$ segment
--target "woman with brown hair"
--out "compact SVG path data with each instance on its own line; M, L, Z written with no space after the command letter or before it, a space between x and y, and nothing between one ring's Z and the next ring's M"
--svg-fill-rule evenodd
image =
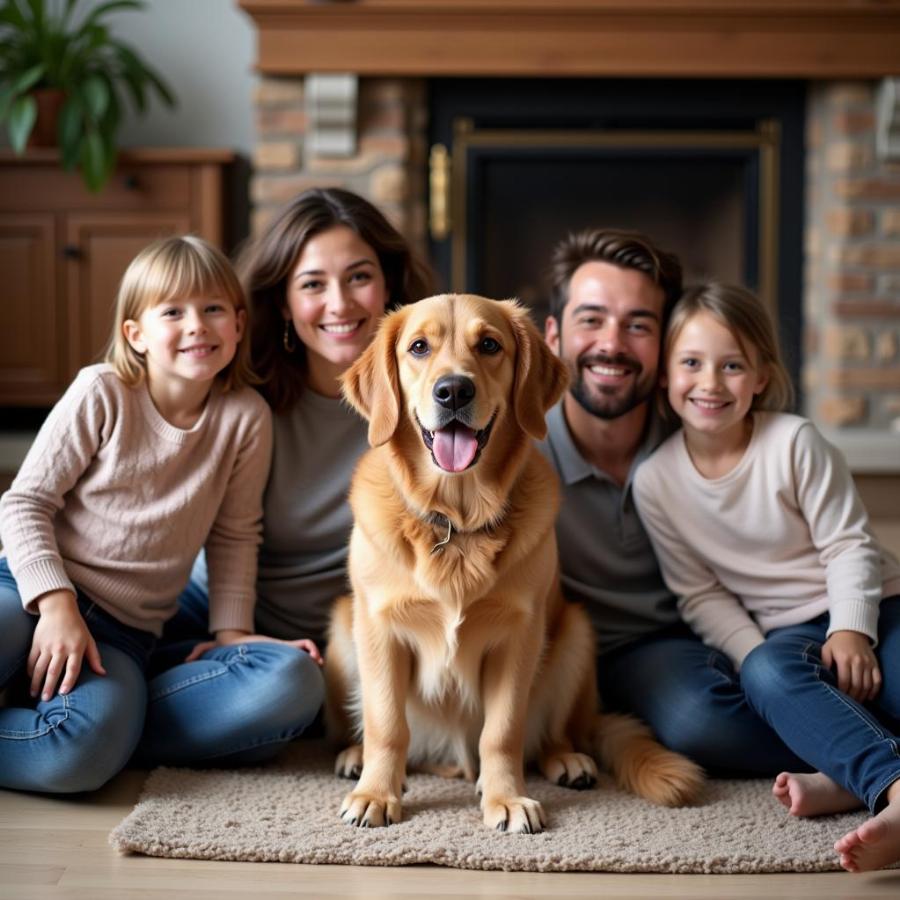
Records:
M252 312L251 350L253 366L262 383L258 388L273 410L274 447L270 474L264 498L263 540L260 548L255 619L260 638L291 644L321 661L318 647L324 639L333 599L348 589L346 571L347 545L353 519L346 499L353 468L368 445L366 423L341 401L339 377L367 347L384 312L433 293L432 274L380 212L365 199L339 188L308 190L293 200L239 257L238 269ZM181 602L181 612L170 630L170 638L197 638L205 633L207 588L202 557ZM199 644L190 656L201 653L206 644Z

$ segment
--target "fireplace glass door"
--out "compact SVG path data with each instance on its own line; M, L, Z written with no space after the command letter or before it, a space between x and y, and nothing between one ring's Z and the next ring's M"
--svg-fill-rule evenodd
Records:
M553 246L569 232L588 227L618 227L647 232L659 245L680 255L687 283L711 278L744 284L760 294L777 320L793 372L799 368L802 163L802 95L795 84L783 97L777 85L752 89L765 95L733 100L721 84L637 82L590 91L590 83L562 81L538 84L500 80L466 87L454 82L433 84L430 187L432 251L448 290L474 292L497 298L517 297L531 308L536 321L542 324L547 308L549 268Z

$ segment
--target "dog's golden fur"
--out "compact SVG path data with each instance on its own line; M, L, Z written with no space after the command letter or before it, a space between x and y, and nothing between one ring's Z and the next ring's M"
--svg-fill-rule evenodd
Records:
M540 804L524 795L524 763L534 761L549 780L575 787L590 787L596 779L595 753L610 767L621 785L659 803L674 805L692 800L703 779L697 766L658 745L644 725L626 717L597 715L592 627L584 611L561 598L554 525L559 500L555 474L531 441L545 435L544 415L565 389L566 373L518 304L466 295L442 295L402 308L385 319L373 343L343 377L345 398L369 420L370 451L360 460L349 496L355 520L350 546L349 568L353 594L335 605L327 657L328 710L332 734L346 740L364 737L338 756L337 772L360 779L340 809L345 821L366 827L400 821L401 795L407 765L479 780L485 825L502 830L534 833L546 824ZM467 424L458 452L437 443L449 416ZM438 397L447 376L467 379L475 396ZM473 434L484 444L472 460Z

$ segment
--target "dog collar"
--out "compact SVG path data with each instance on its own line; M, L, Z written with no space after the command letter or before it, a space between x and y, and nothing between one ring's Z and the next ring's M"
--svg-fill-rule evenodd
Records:
M447 533L445 538L434 545L431 551L431 555L434 555L444 551L445 546L450 542L452 536L453 528L451 520L447 516L443 516L442 514L435 513L430 515L437 519L442 519L446 520L447 529ZM438 524L435 520L434 525Z
M431 554L437 554L443 551L445 547L449 544L454 530L461 534L476 534L492 530L496 527L498 523L494 522L489 523L471 531L465 531L459 528L454 528L452 521L449 517L442 513L436 512L429 512L419 516L421 520L437 528L447 528L446 536L432 547Z

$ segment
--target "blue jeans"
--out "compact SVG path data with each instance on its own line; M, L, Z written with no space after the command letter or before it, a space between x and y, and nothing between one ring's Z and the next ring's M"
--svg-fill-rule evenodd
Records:
M205 554L202 550L194 563L189 582L179 598L177 613L165 624L162 637L151 658L150 664L152 672L167 669L183 658L198 642L209 639L208 628L209 613L208 578ZM308 736L321 737L324 733L324 720L322 716L308 724ZM268 702L268 695L279 688L274 684L262 694L257 702ZM324 695L324 682L320 675L321 687L317 709L321 708ZM277 643L265 646L283 646ZM260 645L250 644L254 648Z
M858 797L875 813L884 805L886 790L900 775L900 607L900 596L882 600L879 618L879 642L875 650L882 672L883 684L875 700L862 706L837 689L835 674L823 666L821 652L829 622L827 614L806 623L772 630L764 643L749 653L741 669L741 680L748 702L801 758Z
M604 708L636 715L648 725L664 745L691 758L711 773L724 776L760 777L774 775L783 770L806 771L810 768L790 750L776 733L750 706L742 688L740 677L724 654L705 645L686 625L679 624L599 655L597 662L599 691Z
M252 643L213 648L196 661L183 663L187 645L170 667L155 666L156 675L148 672L156 640L152 634L123 625L82 595L78 597L80 611L96 641L107 675L98 677L85 662L75 687L67 696L56 694L48 701L28 701L24 671L37 618L25 612L6 560L0 558L0 686L6 685L23 699L0 710L0 787L57 793L93 790L103 785L133 757L143 765L229 765L260 761L270 757L311 723L323 702L324 687L320 670L307 654L287 645Z

